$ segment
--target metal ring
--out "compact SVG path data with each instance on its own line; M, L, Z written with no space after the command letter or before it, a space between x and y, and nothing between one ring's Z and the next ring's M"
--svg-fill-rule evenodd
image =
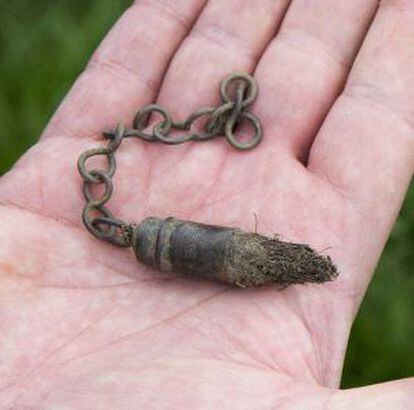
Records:
M227 77L223 80L220 87L220 91L221 97L224 102L232 102L232 99L228 95L228 87L231 82L239 80L244 81L247 85L247 93L246 97L243 101L242 106L244 108L251 104L255 100L257 96L258 90L256 82L253 77L246 73L233 73Z
M193 123L203 116L208 115L212 116L212 114L216 111L216 107L203 107L194 112L189 116L185 122L186 127L190 130ZM207 125L211 122L211 117L207 122L204 130L198 133L193 134L192 137L193 140L202 141L208 140L218 135L219 129L213 128L207 129Z
M234 102L228 102L216 108L212 114L210 119L206 125L206 132L213 132L214 129L217 132L223 132L224 125L228 118L228 112L232 110L234 106Z
M101 224L106 224L104 225L112 226L116 228L122 229L125 224L121 221L120 220L107 217L103 216L105 217L97 217L93 219L92 224L94 226Z
M101 147L97 148L90 149L81 154L78 160L77 165L78 170L82 177L87 181L93 183L99 183L100 181L98 177L94 177L91 172L86 169L86 163L87 159L93 156L98 155L104 155L107 157L109 166L107 172L110 177L113 177L116 167L116 163L115 158L112 152L108 148Z
M252 138L246 142L242 142L238 141L234 134L234 128L236 121L229 120L226 124L225 129L225 134L227 139L232 146L240 150L248 150L253 148L257 146L261 141L263 136L263 132L262 127L260 121L256 116L249 112L240 112L239 118L246 119L252 123L255 129L255 133Z
M88 201L89 205L97 207L104 205L109 200L112 195L113 191L113 185L112 180L108 173L102 170L93 170L89 173L100 180L100 182L95 184L104 184L105 190L102 196L98 199L94 198L91 192L91 183L88 181L84 181L83 186L83 193L86 200Z
M117 235L117 228L121 227L122 222L114 218L112 214L106 207L102 206L97 207L92 205L87 205L84 209L82 215L82 219L84 224L90 233L97 238L121 247L129 247L131 244L122 237ZM103 217L99 217L91 218L89 214L93 210L100 211ZM107 232L101 230L97 227L101 224L106 224L109 228ZM112 221L111 223L107 223L107 221Z
M246 89L246 85L242 83L237 87L236 94L236 99L233 105L231 114L230 115L227 120L227 124L228 122L232 123L231 128L233 129L235 123L238 123L240 119L240 116L243 110L243 101L244 93Z
M183 130L184 131L188 131L190 129L190 125L186 123L188 122L186 121L173 121L172 126L173 129Z
M136 137L140 137L140 133L138 130L130 128L131 129L125 129L125 131L123 137L124 138ZM111 139L115 139L116 135L116 130L110 130L106 131L103 131L102 135L106 138Z
M157 112L163 116L164 120L159 124L162 124L165 131L165 133L169 133L172 127L172 119L170 113L164 108L157 104L149 104L149 105L142 107L136 114L133 121L133 127L141 138L148 141L154 141L154 135L146 133L141 129L147 128L149 117L152 113Z
M205 115L211 115L216 109L216 107L203 107L190 114L189 116L184 123L186 128L186 129L190 129L193 123L199 118Z
M115 131L112 137L112 139L109 143L107 149L113 152L116 151L121 144L125 135L125 128L123 124L124 123L119 123L117 126Z
M123 230L126 225L125 223L117 219L106 217L96 217L92 222L93 226L96 226L96 230L98 225L105 225L114 230L114 234L106 238L108 239L103 239L113 244L123 247L127 247L131 246L131 240L129 240L123 236L116 235L117 229Z
M156 139L157 140L167 145L176 145L184 143L193 139L193 135L189 133L190 134L183 134L179 136L175 137L171 137L165 134L167 134L167 133L164 129L164 123L162 122L157 124L156 124L153 130L153 134Z
M91 234L99 239L103 239L105 237L112 237L115 233L115 227L110 227L109 232L104 232L96 228L93 224L95 217L90 217L90 212L94 210L98 211L105 217L112 218L112 213L104 206L96 206L88 204L84 208L82 214L82 219L84 224L88 230Z

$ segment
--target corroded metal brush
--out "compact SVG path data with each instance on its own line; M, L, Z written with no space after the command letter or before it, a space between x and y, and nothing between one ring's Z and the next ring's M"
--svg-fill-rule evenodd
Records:
M113 178L116 168L115 154L125 138L135 137L150 142L174 145L193 141L204 142L220 136L225 137L232 147L240 151L247 151L258 146L263 139L263 130L260 119L247 109L257 98L258 88L255 79L248 74L236 72L223 79L220 88L222 104L216 107L203 107L190 114L185 121L174 121L168 109L156 104L150 104L140 108L135 115L132 128L127 129L120 123L115 130L104 132L103 136L109 140L108 146L89 149L81 154L78 160L78 170L83 179L83 193L86 201L81 218L89 232L99 239L121 247L133 247L138 261L162 271L170 271L193 277L198 277L245 287L274 283L282 287L292 284L327 282L335 278L339 273L329 257L320 255L307 245L284 242L275 237L270 238L254 233L248 233L240 229L208 225L171 218L163 219L152 217L145 220L136 227L116 218L106 206L113 193ZM88 159L97 156L104 156L107 160L107 167L88 170L86 163ZM253 132L249 139L239 139L237 130L240 124L249 122ZM152 113L163 118L153 126L151 134L146 131ZM202 128L196 132L194 125L202 116L206 120ZM100 193L96 194L96 186L102 186ZM178 130L182 133L178 136L173 133Z
M321 256L307 245L285 242L275 238L270 238L254 233L249 233L237 228L215 226L181 220L171 217L164 219L149 217L134 229L132 244L137 259L142 263L151 266L160 271L169 271L194 277L198 277L245 287L262 285L271 282L283 286L306 283L322 283L334 279L338 273L329 256Z

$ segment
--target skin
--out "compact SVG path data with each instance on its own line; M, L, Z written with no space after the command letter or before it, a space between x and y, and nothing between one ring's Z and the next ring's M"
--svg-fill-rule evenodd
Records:
M0 358L0 401L5 408L15 408L288 409L408 408L413 405L414 378L343 391L338 389L349 330L410 183L414 167L414 3L410 0L332 0L255 0L164 0L160 1L140 0L130 7L102 43L37 142L0 181ZM218 85L223 77L236 70L254 73L261 91L252 111L262 119L265 132L264 142L252 152L237 152L222 139L173 147L133 140L125 141L117 154L119 166L114 181L116 194L108 205L119 218L138 221L149 215L178 217L254 230L256 212L260 234L278 233L285 240L304 242L331 256L340 269L338 280L324 285L295 286L281 291L271 286L254 289L241 289L177 277L161 277L136 262L131 252L93 239L81 224L80 213L84 203L75 164L80 152L103 143L100 133L123 119L128 125L139 106L155 101L170 108L175 118L183 118L199 106L219 104Z

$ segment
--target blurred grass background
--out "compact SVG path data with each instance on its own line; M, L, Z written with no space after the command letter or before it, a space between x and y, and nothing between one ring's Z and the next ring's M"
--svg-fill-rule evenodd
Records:
M35 142L42 129L104 35L122 12L130 4L130 0L26 0L0 1L0 175L7 171L21 154ZM414 254L412 250L414 242L414 189L411 188L405 203L353 328L345 364L342 387L358 386L403 377L414 376Z

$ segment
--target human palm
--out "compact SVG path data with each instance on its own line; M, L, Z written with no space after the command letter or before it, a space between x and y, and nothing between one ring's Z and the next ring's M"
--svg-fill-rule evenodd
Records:
M0 256L1 286L1 400L4 406L54 408L229 408L233 409L302 408L340 408L357 402L368 408L377 399L384 406L398 399L402 406L408 403L411 380L344 392L337 391L349 329L410 181L413 169L412 102L414 95L414 52L404 44L414 32L414 6L407 2L383 2L373 21L378 1L337 1L337 6L325 7L323 2L294 1L286 13L289 1L179 1L138 1L125 14L105 40L49 124L40 141L0 180L1 244ZM244 289L158 274L138 264L130 251L97 241L83 227L79 218L83 204L76 161L82 151L103 144L100 133L121 120L130 121L137 108L154 100L172 110L174 118L181 119L200 106L218 104L217 88L221 79L234 70L254 72L260 88L259 99L252 109L262 120L265 134L262 144L250 152L237 152L222 139L173 147L128 139L117 152L118 170L114 178L115 194L108 206L120 219L140 221L145 216L174 216L197 221L254 230L256 213L259 233L280 235L284 240L307 243L333 258L341 273L336 281L322 285L293 286L281 291L272 286ZM354 58L370 24L356 64Z

